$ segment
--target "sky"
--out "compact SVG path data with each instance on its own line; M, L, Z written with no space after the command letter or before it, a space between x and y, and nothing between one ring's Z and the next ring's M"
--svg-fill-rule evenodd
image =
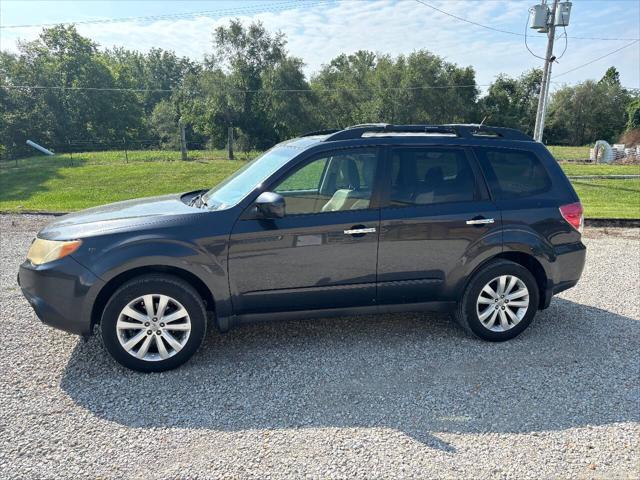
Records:
M200 60L211 51L213 29L235 17L246 23L260 19L268 30L283 32L287 38L289 52L305 61L305 72L310 75L339 54L365 49L384 54L407 54L420 49L426 49L460 66L473 66L479 86L489 85L500 72L515 76L534 67L542 67L542 61L527 51L523 35L529 8L536 0L420 0L453 15L518 35L494 31L470 24L435 10L414 0L320 0L168 1L158 0L136 1L58 1L0 0L0 49L16 53L19 40L34 40L42 28L24 26L76 21L79 32L95 41L103 48L118 46L145 51L153 47L173 50L178 54ZM557 39L554 52L558 59L553 68L553 89L591 79L600 79L609 66L616 66L625 87L640 88L640 41L612 55L575 70L571 70L640 39L640 0L573 0L566 50L564 39ZM544 56L547 36L527 29L527 43L535 55ZM616 38L607 41L572 37ZM140 16L161 18L113 20ZM80 23L97 20L101 23Z

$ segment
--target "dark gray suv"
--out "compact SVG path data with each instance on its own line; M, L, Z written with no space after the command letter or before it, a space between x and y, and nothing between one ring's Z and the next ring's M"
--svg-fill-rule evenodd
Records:
M554 294L576 285L585 263L585 247L581 241L582 207L569 181L546 148L517 130L473 125L446 125L442 126L374 124L314 133L279 144L212 189L116 203L60 217L38 233L17 277L25 296L43 322L69 332L89 336L99 324L106 348L120 364L140 371L161 371L176 367L191 357L200 345L210 322L223 332L240 323L259 320L419 310L449 310L465 330L485 340L502 341L515 337L529 325L537 310L546 308Z

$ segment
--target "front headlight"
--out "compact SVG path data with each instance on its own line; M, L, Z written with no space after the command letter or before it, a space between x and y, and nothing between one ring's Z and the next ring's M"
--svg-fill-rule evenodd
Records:
M36 238L31 245L26 258L34 265L38 265L53 261L64 257L72 253L78 249L82 243L81 240L67 241L53 241Z

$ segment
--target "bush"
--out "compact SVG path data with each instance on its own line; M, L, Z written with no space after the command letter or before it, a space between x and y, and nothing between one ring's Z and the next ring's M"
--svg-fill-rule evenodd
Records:
M628 131L631 131L640 129L640 98L636 98L630 102L627 108L627 122L626 127Z
M619 143L625 144L625 147L633 147L640 144L640 128L635 128L637 129L630 130L624 133L619 139Z

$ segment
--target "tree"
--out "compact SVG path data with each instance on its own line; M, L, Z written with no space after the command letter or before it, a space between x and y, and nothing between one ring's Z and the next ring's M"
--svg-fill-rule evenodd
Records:
M601 139L613 142L624 129L627 118L626 109L630 100L629 93L620 86L619 82L611 81L611 77L605 76L599 83L589 80L575 86L566 86L555 92L552 96L549 108L547 142L574 145L584 145Z
M68 141L97 142L107 143L122 139L130 128L136 129L133 119L125 114L130 111L132 96L126 92L103 90L115 87L114 78L100 56L95 43L79 34L73 26L58 26L44 30L38 39L32 42L19 44L19 53L13 56L4 54L1 60L7 83L17 85L33 85L45 88L31 89L11 89L9 102L12 107L3 130L3 135L9 135L12 149L17 152L25 151L24 142L27 138L36 138L54 149L65 149Z
M312 78L311 84L319 101L318 107L320 118L325 126L340 127L361 123L379 122L396 123L444 123L472 121L476 116L476 103L478 92L475 83L475 74L472 68L460 68L425 50L420 50L407 56L401 55L395 58L366 51L359 51L349 55L340 55L334 59Z
M455 123L478 122L512 127L533 133L542 71L533 69L517 77L499 75L480 99L473 68L457 66L429 51L419 50L407 55L392 56L364 50L336 56L308 80L305 74L303 61L288 54L284 34L268 32L260 22L248 24L236 20L215 29L211 53L200 63L154 47L147 53L119 48L102 50L91 39L81 36L73 26L59 26L43 29L37 41L19 44L18 53L0 52L0 153L3 157L33 153L24 143L29 138L59 152L70 148L68 141L82 141L72 148L93 149L122 148L123 139L131 143L158 138L162 148L177 148L177 119L184 119L188 142L197 148L208 144L222 149L226 144L228 127L233 127L242 149L262 149L310 130L373 122L404 123ZM600 81L588 81L573 87L564 87L552 94L545 137L546 141L580 145L601 138L613 141L625 129L639 128L640 118L639 92L622 89L619 72L611 66ZM36 86L40 88L15 88L19 86Z
M629 131L637 129L640 129L640 97L637 97L629 103L626 110L627 116L626 130Z
M479 104L480 116L487 119L485 123L519 129L532 136L534 130L536 113L542 78L542 71L538 69L533 69L516 78L501 74L490 86L487 95L480 100Z
M160 147L163 148L176 150L180 148L180 144L178 123L179 117L173 102L169 100L160 100L155 106L150 118L150 123L153 134L160 139Z
M269 129L272 129L275 141L281 141L322 127L315 115L316 97L309 91L310 87L302 70L303 64L300 59L288 56L262 73L262 87L264 91L261 100L261 107L266 113Z
M621 86L619 73L616 68L612 66L608 68L603 77L598 83L611 86Z
M237 20L233 20L228 27L220 26L214 32L213 54L206 59L204 71L190 78L180 95L183 100L181 105L189 122L194 125L195 130L210 137L213 144L219 147L224 146L227 136L227 128L231 126L237 129L245 149L263 149L300 132L302 127L313 123L303 118L310 113L309 101L271 90L303 90L309 88L302 71L303 64L300 60L288 56L285 48L286 44L282 33L270 34L260 22L245 26Z

